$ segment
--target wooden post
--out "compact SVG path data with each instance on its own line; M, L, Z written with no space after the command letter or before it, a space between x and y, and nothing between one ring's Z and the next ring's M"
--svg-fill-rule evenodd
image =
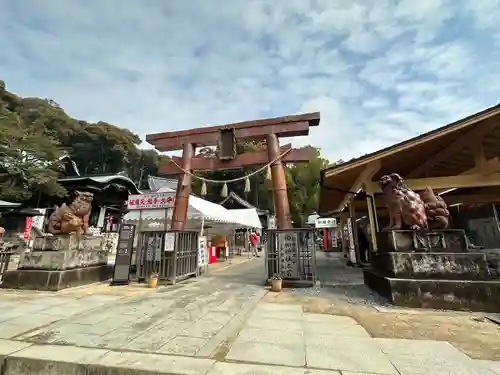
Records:
M173 213L171 228L174 231L180 231L184 230L185 224L187 219L187 215L189 202L189 198L191 191L191 175L183 173L178 176L178 183L176 195L176 200ZM182 164L182 168L187 171L191 171L191 162L194 155L195 148L192 143L185 143L183 147Z
M359 242L357 225L355 207L352 201L351 200L348 204L349 208L349 215L351 219L352 231L352 233L354 241L354 246L356 257L356 263L360 262L361 260Z
M342 252L348 257L348 251L347 240L344 232L344 228L346 224L346 220L344 218L340 218L340 230L341 248Z
M365 183L365 190L367 194L366 199L370 229L370 234L373 252L376 253L378 250L377 238L378 226L376 214L376 209L375 196L368 186L367 187Z
M368 214L370 229L370 234L373 252L375 253L378 251L377 238L376 234L377 230L376 229L376 221L374 209L374 202L372 202L371 196L367 196L366 200L368 208Z
M271 166L272 179L274 203L278 229L291 229L291 217L290 213L284 169L281 160L276 160ZM269 160L269 162L276 159L280 156L280 150L278 137L274 134L268 134L266 138L267 144L267 149Z

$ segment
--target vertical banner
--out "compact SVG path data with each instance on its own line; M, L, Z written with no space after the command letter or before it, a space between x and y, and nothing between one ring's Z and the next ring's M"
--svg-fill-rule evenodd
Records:
M30 232L32 225L32 217L26 217L24 230L24 234L23 236L24 240L28 240L30 237Z
M356 263L355 245L354 240L353 230L352 223L352 219L348 217L347 221L348 233L349 238L348 245L348 255L349 259L352 263Z
M296 278L299 276L298 271L298 240L297 233L293 232L283 232L278 234L278 243L279 265L278 269L281 277L286 278Z
M205 236L200 236L198 239L198 267L203 267L207 265L208 265L208 261L207 242L207 237Z

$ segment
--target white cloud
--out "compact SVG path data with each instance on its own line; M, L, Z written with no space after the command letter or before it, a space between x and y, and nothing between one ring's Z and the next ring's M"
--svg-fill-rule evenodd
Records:
M498 49L492 47L495 38L499 38L500 0L471 1L467 0L379 0L375 2L366 0L231 0L222 5L216 0L175 0L162 2L146 0L117 1L52 0L44 1L0 2L0 34L8 35L0 52L0 79L6 80L7 88L21 95L51 97L73 116L91 121L101 120L129 128L142 136L151 133L320 110L322 118L321 126L312 129L310 137L291 140L298 145L312 143L332 160L359 156L452 121L500 101L500 83L497 78Z

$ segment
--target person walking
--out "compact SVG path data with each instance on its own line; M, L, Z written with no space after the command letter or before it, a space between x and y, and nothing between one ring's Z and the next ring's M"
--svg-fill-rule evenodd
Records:
M252 231L249 236L249 240L252 253L252 255L257 256L255 257L260 257L257 250L258 239L258 235L255 230L252 230Z

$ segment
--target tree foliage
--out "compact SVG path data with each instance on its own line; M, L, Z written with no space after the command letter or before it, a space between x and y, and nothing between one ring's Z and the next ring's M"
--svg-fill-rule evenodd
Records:
M4 82L0 82L0 199L23 202L35 194L42 193L58 196L65 194L65 191L57 181L61 167L59 159L62 155L69 155L76 163L81 174L86 175L124 173L137 183L142 179L140 185L145 188L148 174L156 174L158 164L162 158L155 150L139 150L140 138L130 131L104 122L91 123L71 118L54 100L35 98L21 98L7 91Z
M292 219L295 225L299 227L303 227L306 221L308 216L316 211L319 204L320 182L320 171L328 166L328 160L321 157L320 150L311 146L307 146L310 152L310 161L306 164L300 164L290 165L286 167L285 174L287 185L287 189Z
M38 121L25 121L19 110L19 101L17 97L5 91L4 83L0 80L0 94L2 99L0 103L0 157L0 176L1 198L18 201L30 198L34 191L48 192L54 195L65 195L65 190L56 182L60 166L58 161L61 154L57 139L45 133L43 125Z

